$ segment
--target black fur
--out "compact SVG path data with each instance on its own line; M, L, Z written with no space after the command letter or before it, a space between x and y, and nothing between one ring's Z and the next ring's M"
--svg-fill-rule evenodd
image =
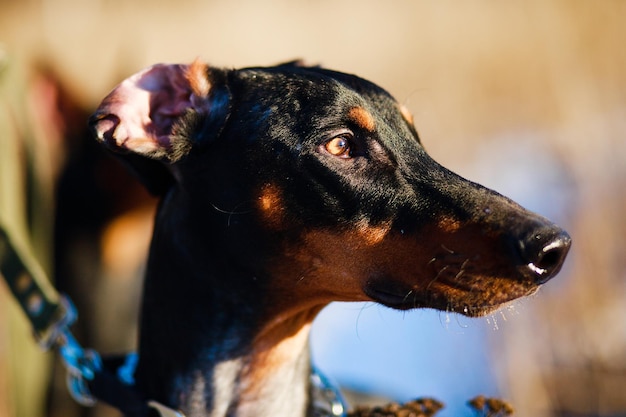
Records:
M353 75L293 64L237 70L206 69L211 88L207 101L209 111L190 109L175 122L166 156L126 154L126 158L153 192L162 195L150 254L142 310L138 388L147 396L191 413L216 407L215 373L222 363L237 359L244 371L266 327L284 322L286 337L301 330L291 322L305 310L312 318L323 305L334 300L373 300L397 309L428 307L475 316L485 313L514 298L528 294L559 271L571 240L563 230L493 191L466 180L437 164L427 154L413 125L390 94L374 84ZM339 157L328 151L327 144L337 137L348 142L350 153ZM204 404L189 400L199 374L205 383ZM241 393L234 392L229 407L234 416L244 401ZM95 129L108 110L107 106L91 119ZM103 142L112 140L99 132L95 135ZM350 113L359 108L362 120Z

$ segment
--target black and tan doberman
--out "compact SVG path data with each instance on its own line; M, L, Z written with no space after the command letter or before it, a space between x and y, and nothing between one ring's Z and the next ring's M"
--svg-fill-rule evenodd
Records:
M374 301L395 309L431 308L473 316L482 316L513 300L531 294L560 270L571 242L564 230L491 190L464 179L437 164L425 152L408 111L381 88L359 77L316 67L307 67L292 63L269 68L219 69L197 61L189 65L155 65L126 79L105 98L90 122L98 141L120 155L153 193L161 195L145 278L136 380L140 394L192 416L296 417L311 414L309 339L310 324L322 308L332 301Z

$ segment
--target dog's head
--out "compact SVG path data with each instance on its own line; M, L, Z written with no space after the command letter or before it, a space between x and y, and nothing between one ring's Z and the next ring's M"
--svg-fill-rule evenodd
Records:
M373 300L397 309L428 307L474 316L484 314L516 298L530 294L559 271L569 248L570 238L565 231L493 191L459 177L430 159L422 145L409 113L381 88L358 77L319 68L288 64L275 67L234 70L215 69L197 61L190 65L156 65L126 79L108 95L90 121L98 140L124 157L152 192L168 195L163 206L175 204L179 225L189 228L194 247L203 246L241 270L241 274L266 282L270 302L290 309L297 304L321 305L334 300Z

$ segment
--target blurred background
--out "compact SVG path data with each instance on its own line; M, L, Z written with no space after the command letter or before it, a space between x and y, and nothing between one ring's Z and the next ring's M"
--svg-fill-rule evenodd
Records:
M0 219L20 241L29 243L60 289L72 295L81 315L75 330L82 343L106 353L133 350L142 267L147 248L155 202L113 161L99 151L85 133L86 117L115 84L133 72L157 62L189 62L198 57L214 65L232 67L270 65L297 58L367 78L385 88L412 111L425 147L437 161L466 177L482 183L555 220L572 234L574 246L563 272L536 295L481 320L428 311L397 313L373 304L336 304L325 310L315 324L312 345L315 362L356 401L406 400L420 396L433 396L447 404L441 417L475 416L464 402L479 394L504 398L513 404L519 416L626 416L626 1L528 1L522 2L397 0L389 3L357 0L262 1L188 0L184 1L58 0L0 0ZM117 416L106 405L87 410L74 405L64 388L63 375L53 355L41 353L32 341L30 330L4 284L0 284L0 417L61 416Z

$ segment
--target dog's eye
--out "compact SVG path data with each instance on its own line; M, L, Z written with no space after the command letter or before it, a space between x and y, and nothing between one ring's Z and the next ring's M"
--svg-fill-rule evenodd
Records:
M325 148L331 155L343 158L350 158L352 149L351 148L350 138L346 135L342 135L333 138L325 144Z

